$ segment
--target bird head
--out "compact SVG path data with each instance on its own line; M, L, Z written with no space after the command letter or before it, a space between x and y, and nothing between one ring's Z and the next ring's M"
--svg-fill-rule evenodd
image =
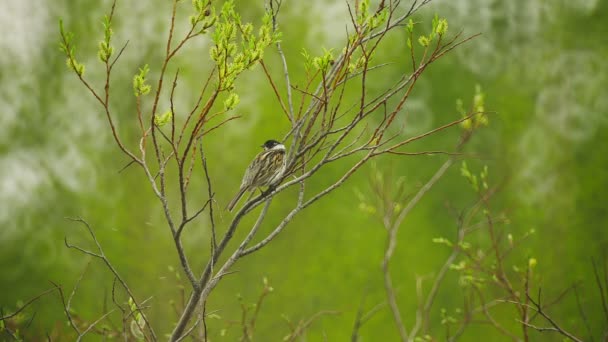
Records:
M263 149L266 150L285 150L285 146L279 142L275 140L267 140L261 147L265 148Z

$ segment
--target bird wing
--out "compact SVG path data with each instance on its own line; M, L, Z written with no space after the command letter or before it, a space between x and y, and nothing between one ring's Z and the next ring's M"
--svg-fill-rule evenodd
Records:
M249 165L246 170L241 183L241 188L251 188L253 184L255 184L257 179L259 178L262 170L262 165L264 161L268 155L270 151L262 151L257 155Z

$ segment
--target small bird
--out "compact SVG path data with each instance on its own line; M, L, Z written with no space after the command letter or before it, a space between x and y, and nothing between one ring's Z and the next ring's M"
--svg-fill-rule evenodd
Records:
M277 185L281 180L286 168L286 149L283 144L275 140L268 140L261 146L265 149L257 155L245 171L239 191L227 206L228 211L232 211L236 204L246 191L252 191L260 187L266 186L271 187Z

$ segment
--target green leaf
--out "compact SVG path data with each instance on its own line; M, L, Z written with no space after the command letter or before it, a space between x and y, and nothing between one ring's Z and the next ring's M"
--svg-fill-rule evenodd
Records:
M145 82L147 81L146 77L149 71L149 67L147 63L143 67L139 69L139 73L134 76L133 81L133 87L136 98L137 97L148 94L152 87Z
M442 237L438 237L440 238L433 238L432 241L433 243L442 244L443 244L450 247L452 246L452 242Z
M238 94L231 92L224 102L225 111L226 110L230 110L236 107L240 101Z
M369 14L369 0L362 0L359 2L359 6L357 10L357 23L359 26L364 25L367 20L368 20Z
M85 65L78 62L72 57L68 57L66 61L66 63L69 69L71 69L76 72L79 76L83 76L85 71Z
M173 112L170 110L168 110L168 111L160 115L155 115L154 120L155 125L159 127L161 127L170 122L173 116Z
M424 36L420 36L418 39L419 44L424 47L427 47L430 43L430 39L428 37Z
M406 29L409 33L413 33L414 25L414 23L412 19L410 18L408 21L407 26L406 24Z
M447 34L448 27L448 23L446 19L442 18L443 19L438 20L437 24L434 30L439 36L441 36L445 35L446 32Z

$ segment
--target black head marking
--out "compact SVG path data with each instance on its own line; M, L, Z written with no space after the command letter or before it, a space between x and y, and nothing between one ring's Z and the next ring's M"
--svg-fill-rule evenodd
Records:
M260 147L263 147L265 149L270 149L281 143L275 140L268 140Z

